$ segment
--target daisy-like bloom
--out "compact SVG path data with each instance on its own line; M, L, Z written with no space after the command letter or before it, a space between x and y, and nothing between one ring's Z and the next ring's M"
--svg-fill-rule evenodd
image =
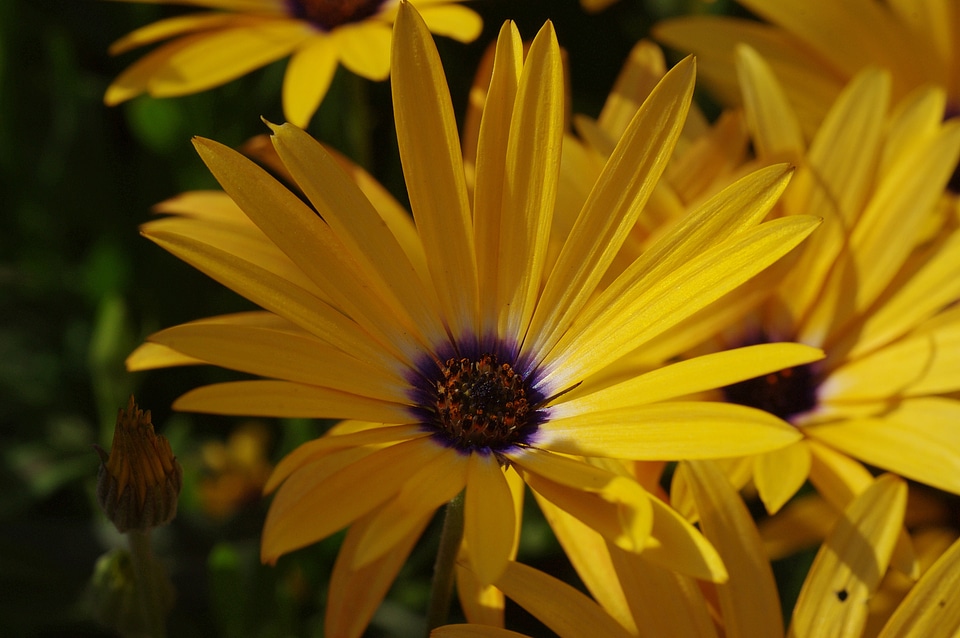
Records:
M359 76L377 81L388 78L391 32L400 0L123 0L132 2L191 5L216 10L164 19L130 33L113 44L109 52L116 55L146 45L164 42L124 71L108 88L103 101L112 106L146 92L155 97L172 97L195 93L216 87L284 57L290 56L282 87L283 112L287 120L305 128L321 102L340 63ZM481 18L473 11L458 4L459 0L408 0L416 5L432 32L464 42L475 40L482 28Z
M631 603L628 623L612 612L602 599L595 602L567 584L522 564L511 562L495 585L562 638L598 635L618 637L639 636L714 637L723 635L780 638L784 636L781 606L770 563L763 552L759 534L743 501L718 464L710 461L682 462L678 471L690 487L704 533L718 549L730 571L728 582L714 585L715 591L706 594L694 584L668 578L653 581L647 572L618 571L611 575L611 585L618 588ZM960 632L960 543L955 534L940 534L925 546L923 576L908 585L905 595L893 605L878 612L874 599L884 597L884 573L888 571L905 511L907 491L905 482L892 474L877 478L847 506L823 543L805 579L793 613L788 635L797 637L834 636L926 636L948 638ZM517 638L520 634L491 626L450 624L432 631L431 638Z
M263 311L211 318L161 331L130 359L133 369L203 362L268 378L198 387L176 401L177 409L223 414L350 419L281 460L266 488L276 492L261 540L266 563L350 526L333 573L326 628L330 635L359 635L436 508L464 491L464 542L480 584L491 584L503 571L517 544L516 508L524 484L622 549L642 551L656 526L670 523L635 480L578 457L669 459L737 456L780 448L800 438L795 429L763 411L736 405L670 399L819 358L819 351L796 344L765 344L740 352L726 352L638 378L594 387L592 379L624 355L736 287L796 247L820 222L807 215L761 223L790 178L790 168L780 164L750 175L708 201L602 290L598 285L660 175L679 133L693 92L694 66L689 58L668 73L629 125L550 269L544 267L559 171L564 105L559 46L549 22L539 33L524 61L519 34L509 22L502 30L479 138L474 198L469 200L451 101L431 34L410 3L401 3L395 25L391 78L400 155L415 222L388 206L377 209L325 149L293 125L273 126L273 143L302 199L240 154L206 139L195 142L199 153L235 204L179 211L181 215L145 224L142 234L262 307Z
M957 357L960 334L960 291L956 210L940 197L960 154L960 122L942 122L945 94L939 87L920 90L892 108L890 78L887 73L870 69L858 75L835 103L808 148L804 142L798 120L768 67L754 50L739 48L737 69L742 82L748 122L760 163L793 158L799 170L779 203L781 213L819 212L825 219L823 227L801 249L777 290L739 328L726 331L718 340L722 347L775 340L795 341L824 349L826 359L727 387L722 394L726 400L765 409L793 423L806 436L803 442L751 459L740 465L744 477L751 476L770 512L778 510L809 477L826 499L841 508L871 480L855 459L947 491L960 494L960 431L954 425L960 417L960 404L952 394L960 390L960 368Z
M735 18L712 16L691 16L667 20L658 24L653 31L659 40L679 50L695 53L700 61L702 78L728 103L738 103L740 99L734 62L734 47L743 42L758 51L770 64L792 103L796 106L799 119L807 134L813 133L844 86L862 69L868 66L883 67L891 73L893 98L898 101L915 89L927 84L938 84L947 94L945 117L956 115L960 110L960 8L954 0L737 0L740 4L768 22L764 23Z

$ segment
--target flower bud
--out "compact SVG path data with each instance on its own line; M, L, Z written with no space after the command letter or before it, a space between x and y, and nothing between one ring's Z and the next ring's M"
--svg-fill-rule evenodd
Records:
M155 434L149 410L139 410L131 395L127 408L120 410L109 455L98 446L94 446L101 459L97 487L97 499L104 512L121 533L131 530L147 530L170 522L176 515L177 502L182 484L182 468L176 459L166 438Z

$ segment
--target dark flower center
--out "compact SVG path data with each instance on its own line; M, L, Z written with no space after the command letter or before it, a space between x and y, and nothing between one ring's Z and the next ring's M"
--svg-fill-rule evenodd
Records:
M723 388L723 392L728 402L757 408L768 412L786 421L815 407L817 402L816 393L817 386L814 373L810 365L806 364L737 383Z
M323 30L328 31L344 24L361 21L377 13L383 3L383 0L288 0L292 15L310 21Z
M483 354L476 358L458 357L449 358L440 368L438 377L433 383L433 405L425 406L432 415L432 422L441 438L458 449L487 449L497 451L522 442L538 422L535 403L530 402L532 393L524 378L508 363L501 363L496 354Z
M960 165L955 167L947 185L947 189L954 194L960 194ZM948 105L944 114L944 121L950 120L956 117L960 116L960 109L952 105Z

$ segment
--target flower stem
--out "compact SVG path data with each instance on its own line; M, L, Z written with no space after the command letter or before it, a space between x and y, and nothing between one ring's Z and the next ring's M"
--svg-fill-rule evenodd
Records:
M150 543L149 530L140 530L132 529L127 532L140 600L145 631L150 638L165 638L164 615L162 594L158 580L158 571L152 553Z
M433 629L445 623L448 615L453 591L454 569L462 538L464 525L464 493L462 492L447 504L437 557L435 562L430 601L427 618L427 635Z

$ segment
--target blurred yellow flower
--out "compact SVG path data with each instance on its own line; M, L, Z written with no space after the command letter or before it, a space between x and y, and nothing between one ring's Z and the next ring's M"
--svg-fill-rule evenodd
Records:
M471 568L482 586L494 582L515 553L523 484L627 552L644 551L657 524L692 537L692 528L665 513L629 475L578 457L673 459L734 456L776 449L799 439L796 430L764 412L732 404L672 401L678 397L821 357L820 351L792 344L763 346L704 359L694 375L666 367L646 376L593 388L591 380L623 356L749 279L798 245L819 223L808 215L760 223L787 183L791 170L782 164L747 176L701 206L601 291L599 282L651 192L679 135L692 95L695 67L689 58L668 72L632 120L549 269L546 261L559 169L564 107L560 50L549 22L536 36L524 61L518 32L510 22L502 28L480 129L474 195L470 202L449 92L431 35L411 4L403 3L396 20L391 69L397 135L414 220L395 207L373 204L336 159L295 125L272 126L275 150L305 201L241 155L209 140L196 140L198 152L235 203L166 208L178 216L147 223L141 231L151 240L263 307L263 311L205 319L158 332L129 359L131 370L203 362L268 378L198 387L176 401L176 409L225 414L352 419L291 453L277 467L266 488L276 492L264 530L261 555L267 563L350 525L333 574L326 620L329 635L360 635L435 509L464 490L464 537ZM677 552L706 552L693 540Z
M201 448L205 474L201 479L198 488L201 506L208 515L218 519L229 517L246 504L258 500L273 468L268 459L269 432L263 423L254 421L241 425L230 434L226 442L214 441L205 443Z
M182 4L218 10L164 19L132 32L111 45L110 53L119 54L141 46L167 41L125 70L108 88L103 101L112 106L146 92L155 97L170 97L194 93L218 86L289 55L282 91L283 108L286 119L304 128L319 106L340 63L355 74L373 80L385 80L389 72L391 29L400 0L353 0L349 1L315 0L123 0L155 4ZM469 43L480 34L482 19L473 11L458 4L459 0L408 0L417 6L432 32Z
M891 74L893 98L898 101L917 88L931 83L940 86L947 94L947 107L943 115L949 117L960 113L960 5L950 0L737 0L742 6L769 23L761 23L738 18L709 16L689 16L667 20L655 26L654 33L660 41L679 50L697 54L706 83L728 104L740 103L734 60L734 49L737 43L746 44L760 53L769 63L793 105L805 133L812 135L845 85L864 67L883 67Z

